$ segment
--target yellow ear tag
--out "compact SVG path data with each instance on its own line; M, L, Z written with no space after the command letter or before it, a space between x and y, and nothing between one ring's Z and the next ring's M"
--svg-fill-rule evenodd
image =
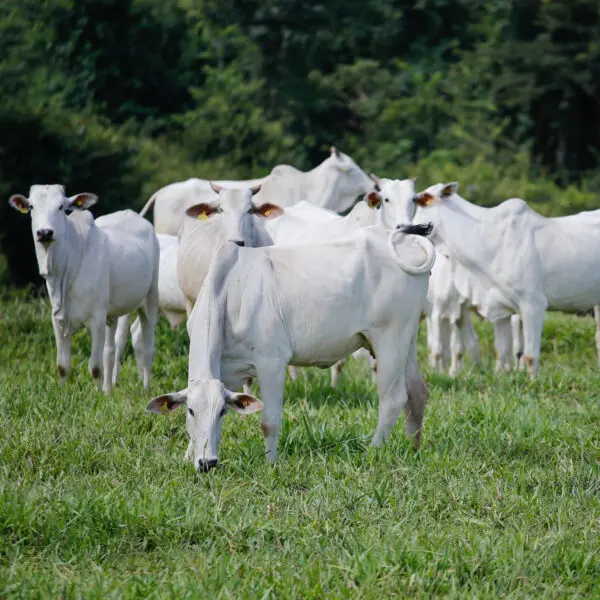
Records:
M164 400L162 404L161 403L161 408L160 410L161 414L166 415L169 413L168 404L168 400Z
M208 219L208 214L207 216L206 212L203 212L198 215L198 219L204 221Z
M267 217L270 215L271 211L271 209L267 209L264 213L264 216Z
M23 214L27 214L29 213L29 209L24 206L19 204L20 205L17 205L19 212Z
M243 398L241 401L242 404L244 408L248 406L250 403L250 402L247 398Z

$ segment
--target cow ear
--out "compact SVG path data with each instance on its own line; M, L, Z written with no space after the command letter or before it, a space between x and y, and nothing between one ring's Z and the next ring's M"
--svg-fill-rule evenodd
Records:
M251 187L250 190L253 196L255 195L261 190L262 184L258 184L258 185Z
M422 206L426 206L430 205L435 201L435 197L433 195L426 192L423 192L415 196L414 201L417 205Z
M446 184L442 190L440 194L441 199L442 198L446 198L456 193L460 184L457 182L451 182L453 183Z
M263 205L257 206L253 208L252 213L265 218L269 219L281 216L285 212L282 208L275 204L269 203L264 203Z
M25 196L19 194L15 194L10 197L9 201L9 205L16 210L23 214L27 214L31 211L31 206L28 200Z
M217 184L213 183L214 182L209 182L211 189L217 194L219 194L222 190L223 188Z
M210 216L220 212L217 206L205 203L200 203L189 207L186 211L186 215L200 220L207 220Z
M369 207L374 209L380 207L382 200L381 196L376 192L370 192L367 196L366 200Z
M66 208L69 210L84 210L88 209L92 206L97 202L98 198L95 194L89 193L80 193L75 195L68 198L66 204Z
M414 185L415 183L416 185L418 178L418 177L414 176L416 177L411 178L411 179Z
M334 146L332 145L330 148L330 153L331 155L337 157L335 158L340 158L340 154L338 149Z
M379 191L381 190L382 180L378 176L371 172L370 177L375 184L376 190Z
M251 395L243 393L235 393L229 395L226 399L227 406L232 409L241 414L249 414L261 411L264 407L263 403L258 399Z
M187 389L181 391L163 395L153 398L147 406L145 410L160 414L165 414L174 411L182 405L186 403L187 399Z

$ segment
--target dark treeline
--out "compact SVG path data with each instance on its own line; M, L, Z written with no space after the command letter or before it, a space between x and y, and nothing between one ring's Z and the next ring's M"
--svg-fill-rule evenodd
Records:
M231 178L263 175L282 161L307 170L323 159L332 142L349 154L366 170L393 177L419 176L423 186L442 180L459 180L466 197L488 205L518 194L546 213L562 213L596 207L598 151L600 147L600 3L596 0L332 0L323 3L280 0L5 0L0 5L0 188L1 248L4 258L0 279L18 284L35 280L37 271L27 219L10 210L6 201L11 193L26 193L32 183L64 183L68 193L91 190L101 197L96 214L127 206L140 208L153 191L167 183L193 176Z

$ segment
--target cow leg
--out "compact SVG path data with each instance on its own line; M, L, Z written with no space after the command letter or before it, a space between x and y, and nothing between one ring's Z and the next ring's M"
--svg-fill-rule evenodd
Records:
M600 305L593 306L596 327L595 340L599 364L600 366Z
M290 365L288 365L287 369L288 375L292 381L296 380L297 378L297 372L294 366Z
M132 336L137 366L145 389L149 389L150 383L151 370L154 354L154 331L158 314L158 301L147 296L139 311L139 317L140 331L139 336Z
M474 364L479 364L481 361L480 346L478 337L473 326L470 307L466 302L462 304L461 311L461 334L464 347L469 353Z
M106 314L95 316L89 327L91 338L91 355L88 364L88 368L91 375L96 381L99 390L101 386L103 377L103 358L105 342L106 328Z
M523 341L521 321L520 315L514 313L511 317L512 347L512 351L514 364L514 369L517 370L524 368L523 357Z
M283 405L283 396L286 370L285 366L279 365L271 365L267 366L257 366L257 373L261 396L264 406L261 415L261 428L265 437L266 453L268 459L272 463L276 460L278 452L278 439L282 423Z
M71 334L63 335L62 328L58 322L52 317L52 321L57 351L57 368L59 379L59 383L61 386L65 384L70 370L71 362Z
M344 366L347 359L345 358L336 362L331 368L331 387L335 388L339 380L342 371Z
M503 370L510 370L511 366L510 355L512 342L511 337L511 327L510 318L505 318L499 320L494 323L494 343L496 354L496 362L495 371L497 373Z
M112 385L112 377L115 358L115 338L118 325L118 319L110 319L107 323L105 330L105 339L103 357L104 370L103 379L103 392L108 395L111 391Z
M545 315L545 307L528 307L520 311L523 325L524 349L523 360L530 376L533 379L537 371L539 364L543 326Z
M253 378L251 377L246 379L245 379L243 383L243 391L245 394L252 395L252 390Z
M187 317L189 318L194 306L194 302L192 302L189 298L185 297L184 300L186 311Z
M129 326L130 314L120 316L117 322L117 326L115 338L115 360L112 375L112 382L113 386L118 384L120 376L120 369L128 338L129 330Z
M450 377L456 377L456 376L463 365L463 353L464 353L460 328L460 325L458 321L452 321L450 324L450 340L451 360L451 364L449 373Z
M417 335L414 335L409 353L406 372L407 402L405 408L406 420L405 429L407 437L412 437L415 450L419 448L421 437L421 432L426 403L428 396L428 390L426 385L422 378L418 364L416 350Z
M440 312L434 308L430 316L427 320L428 334L430 341L430 366L437 371L443 371L443 358L444 354L442 324Z
M397 330L388 330L379 335L379 339L373 340L371 344L378 359L378 366L377 375L378 379L379 407L378 424L371 443L372 446L378 447L389 438L392 429L408 400L406 381L407 360L412 350L412 337L416 335L416 331L406 329L398 334Z

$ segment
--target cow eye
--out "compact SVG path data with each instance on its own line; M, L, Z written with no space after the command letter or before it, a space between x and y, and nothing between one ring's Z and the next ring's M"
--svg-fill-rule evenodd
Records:
M63 210L63 206L61 204L58 208L59 211L62 211Z
M194 411L190 408L188 408L188 410L189 414L193 417L195 416Z
M226 407L224 407L221 411L219 415L219 418L225 417L223 416L225 415L227 411Z
M389 203L389 198L386 198L383 200L387 203Z

